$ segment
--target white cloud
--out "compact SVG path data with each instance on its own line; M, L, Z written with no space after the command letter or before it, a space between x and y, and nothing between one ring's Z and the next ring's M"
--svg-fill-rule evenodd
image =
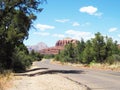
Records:
M66 37L62 34L53 34L52 36L55 37L62 38Z
M36 27L37 28L41 30L42 31L46 30L47 29L54 29L56 27L53 26L41 24L37 24Z
M99 12L95 13L94 15L99 17L102 16L103 13Z
M87 13L91 15L95 14L96 13L98 9L95 7L91 6L88 6L80 8L80 12Z
M90 22L86 22L86 23L80 25L83 26L88 26L92 24Z
M110 27L109 32L113 32L117 30L119 28L114 27L112 28L111 29Z
M117 39L116 39L119 45L120 43L120 38ZM119 36L120 37L120 33Z
M35 35L44 36L49 36L50 34L51 33L43 32L34 32Z
M74 22L72 26L79 26L80 24L78 22Z
M63 23L70 21L69 20L69 19L59 19L54 21L58 22Z
M120 34L118 34L118 37L120 37Z
M93 6L86 6L79 9L79 11L83 13L88 13L89 15L100 16L103 14L100 12L98 12L98 8L97 8Z
M69 36L75 39L81 40L82 37L84 40L87 40L93 37L95 35L93 35L89 32L80 31L72 30L67 30L65 33Z

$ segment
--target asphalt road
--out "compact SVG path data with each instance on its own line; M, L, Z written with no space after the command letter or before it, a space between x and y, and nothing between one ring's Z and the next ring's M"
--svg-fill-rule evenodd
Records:
M58 74L58 73L69 79L70 79L78 83L84 84L85 85L91 89L92 90L120 90L120 72L108 71L98 70L90 69L86 69L74 67L66 65L61 65L49 63L51 62L48 60L44 60L46 61L38 62L34 63L40 68L46 69L45 72L41 73L42 74Z

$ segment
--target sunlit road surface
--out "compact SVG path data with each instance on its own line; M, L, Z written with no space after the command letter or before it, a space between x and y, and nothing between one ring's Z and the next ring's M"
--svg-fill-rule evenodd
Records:
M55 74L59 73L65 77L66 77L78 83L80 83L87 86L88 87L92 90L120 90L120 72L110 71L97 70L91 69L86 69L74 67L66 65L61 65L49 63L51 62L48 60L44 60L46 61L38 62L35 63L38 67L43 68L48 68L45 73L42 74L52 73L50 74Z

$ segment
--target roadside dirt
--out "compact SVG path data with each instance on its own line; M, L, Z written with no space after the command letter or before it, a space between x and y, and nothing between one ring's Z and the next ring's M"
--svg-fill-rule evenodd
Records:
M108 71L106 70L116 71L120 72L120 64L116 65L118 64L114 65L103 64L99 64L85 65L81 64L69 63L62 63L59 61L51 60L51 63L55 64L64 65L72 66L80 68L94 69L97 70L104 70Z
M37 67L33 66L32 69L25 73L22 73L16 74L13 80L13 84L11 84L11 88L6 89L9 90L88 90L86 86L82 85L79 83L73 81L68 78L64 77L60 74L43 74L39 75L35 73L40 72L46 71L44 70L46 69L42 69L42 68L38 70L37 71ZM33 74L33 76L29 76L32 74Z

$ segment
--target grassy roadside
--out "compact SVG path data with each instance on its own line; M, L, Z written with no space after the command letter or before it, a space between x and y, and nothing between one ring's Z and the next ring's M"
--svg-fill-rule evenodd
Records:
M113 65L106 64L94 63L92 65L91 63L88 67L97 69L108 70L116 71L120 71L120 63L112 64Z
M13 73L11 71L7 71L3 74L0 74L0 90L5 90L11 86L12 82L10 81L12 81Z
M63 65L67 65L76 67L81 68L95 69L104 70L109 70L116 71L120 71L120 63L112 64L113 65L105 64L96 63L84 64L79 64L73 63L63 62L52 60L51 59L51 63Z

